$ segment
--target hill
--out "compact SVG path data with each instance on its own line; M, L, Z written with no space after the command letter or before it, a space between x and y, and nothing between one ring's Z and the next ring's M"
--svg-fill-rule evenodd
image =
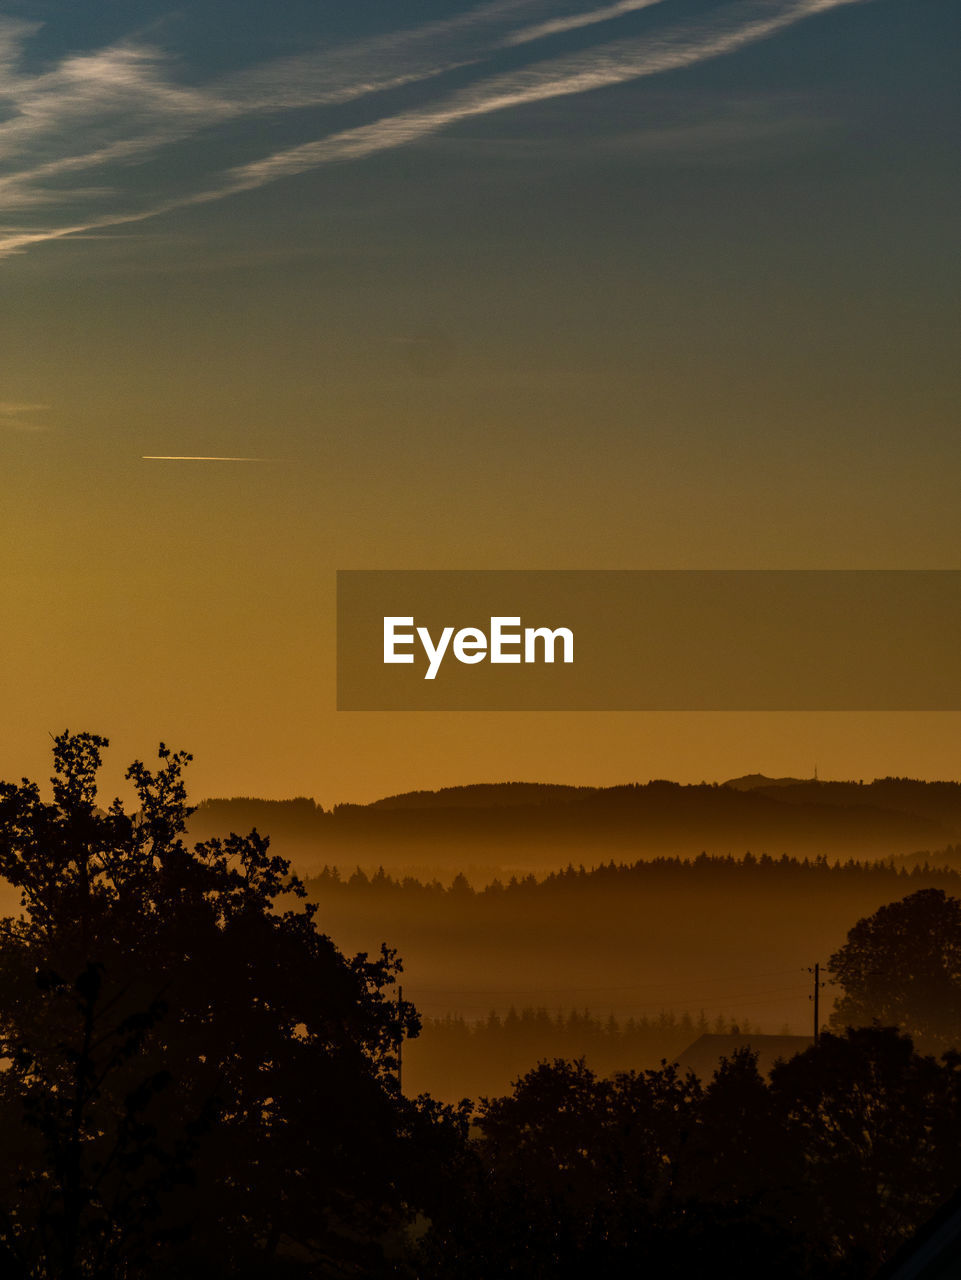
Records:
M410 792L362 805L344 804L327 811L311 800L268 801L245 798L208 800L196 811L190 832L197 838L254 826L271 837L275 847L308 874L327 864L349 871L358 865L449 879L456 871L466 871L473 879L552 869L571 861L589 864L615 859L754 852L780 856L873 859L916 855L919 850L938 850L961 840L961 784L884 777L869 783L776 779L752 775L723 784L682 785L664 780L604 788L509 782Z

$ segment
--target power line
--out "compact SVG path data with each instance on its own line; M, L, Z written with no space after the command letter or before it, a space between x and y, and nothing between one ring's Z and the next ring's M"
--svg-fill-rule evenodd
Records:
M418 988L424 992L445 996L505 994L542 994L566 993L578 991L599 992L616 992L646 990L668 991L680 984L655 980L650 982L607 985L602 983L577 985L573 984L550 987L535 985L529 987L493 988L434 987L425 986ZM702 980L708 982L722 982L746 980L752 978L760 979L793 975L798 972L795 968L767 972L730 975L715 979L707 978Z
M686 1008L697 1007L704 1009L729 1011L757 1006L762 1007L782 1003L786 997L800 998L803 993L796 986L763 993L750 993L741 995L677 998L674 1003ZM528 1008L546 1008L544 1004L522 1003L518 998L495 998L481 1003L452 1001L443 1003L439 1001L418 1001L418 1008L429 1017L470 1013L488 1014L506 1006ZM627 1012L621 1007L618 1012L618 1017L642 1017L655 1016L665 1011L665 1004L630 1004ZM600 1014L607 1011L605 1002L601 1001L600 1006ZM577 1012L579 1007L570 1005L570 1012ZM562 1008L556 1012L565 1012Z

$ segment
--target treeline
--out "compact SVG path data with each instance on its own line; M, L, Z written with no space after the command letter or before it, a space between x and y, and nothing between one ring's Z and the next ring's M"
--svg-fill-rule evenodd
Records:
M426 882L411 876L394 877L381 866L370 876L359 867L347 877L335 866L325 865L320 872L304 881L310 893L324 896L333 893L403 894L411 898L464 900L469 897L495 899L505 895L546 894L591 888L604 889L674 881L706 884L724 879L735 889L779 881L787 883L861 880L876 885L889 885L895 895L909 890L918 881L936 887L956 887L961 880L961 872L948 867L930 865L925 855L916 855L908 866L900 860L867 861L812 858L745 854L739 857L701 854L695 858L663 857L626 863L610 861L590 868L569 864L564 869L537 876L510 877L506 883L497 877L485 886L475 889L461 872L446 886L436 878Z
M837 951L853 921L925 887L961 896L961 877L952 870L816 858L702 855L690 861L672 857L565 869L473 886L460 874L451 883L394 876L384 870L343 876L330 867L305 882L309 898L318 905L317 923L344 951L374 953L385 939L404 957L406 992L429 1012L482 1016L489 1009L543 1005L649 1015L662 1008L730 1014L746 1010L770 1029L786 1023L796 1030L810 1020L809 987L804 967ZM825 991L826 1014L835 992Z
M447 875L474 865L492 875L554 869L568 862L626 861L641 857L692 857L701 850L720 855L749 849L777 856L875 859L940 848L961 838L961 785L879 780L871 784L810 782L787 785L683 785L662 781L598 789L516 784L488 784L392 797L367 805L337 805L327 810L304 798L289 802L267 802L250 799L208 800L190 819L191 837L205 839L224 829L249 830L253 825L304 872L315 872L325 863L343 868L383 865L397 874Z
M899 856L892 859L893 865L911 870L918 869L922 872L928 872L932 868L947 869L961 871L961 844L949 844L943 849L933 851L925 850Z
M824 1034L818 1044L760 1076L750 1052L735 1053L705 1085L670 1066L601 1078L582 1062L541 1063L518 1081L511 1095L483 1102L474 1121L479 1138L466 1148L446 1206L422 1241L420 1275L435 1280L486 1280L495 1275L525 1280L577 1280L583 1276L652 1276L673 1280L716 1274L729 1259L740 1280L868 1280L961 1183L961 1076L957 1055L938 1060L913 1053L910 1040L888 1027ZM956 1274L940 1257L937 1275Z
M469 1020L453 1014L438 1018L423 1017L421 1034L405 1046L405 1087L412 1096L426 1091L446 1101L507 1090L510 1083L539 1060L583 1058L599 1074L656 1067L662 1060L672 1061L702 1034L752 1033L757 1030L748 1019L708 1018L703 1011L696 1015L663 1011L655 1017L602 1018L587 1011L549 1012L546 1008L529 1006L518 1011L512 1007L504 1017L492 1011L484 1020Z

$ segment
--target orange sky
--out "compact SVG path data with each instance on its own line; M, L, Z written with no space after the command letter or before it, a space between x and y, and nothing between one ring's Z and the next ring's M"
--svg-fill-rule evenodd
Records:
M904 4L839 4L801 20L802 5L777 0L778 30L743 29L737 4L714 5L730 40L718 54L694 6L657 5L612 21L558 0L570 30L530 34L522 0L515 7L421 6L454 25L389 35L335 5L298 20L277 10L271 30L204 28L199 4L180 26L128 29L125 12L84 7L3 28L10 51L0 166L0 574L2 586L0 777L46 776L50 733L89 728L114 740L116 762L149 754L159 739L194 752L193 794L313 795L326 804L422 787L505 778L604 784L660 776L699 782L757 770L776 775L961 777L958 715L375 715L334 711L334 573L339 568L957 568L959 563L956 207L957 5L936 0L914 24ZM504 107L519 85L564 85L574 61L604 81L594 92L548 91ZM248 465L143 462L142 454L244 455L269 459ZM416 110L431 116L433 132L398 143ZM687 62L651 71L650 49L671 47ZM453 71L428 67L440 40Z

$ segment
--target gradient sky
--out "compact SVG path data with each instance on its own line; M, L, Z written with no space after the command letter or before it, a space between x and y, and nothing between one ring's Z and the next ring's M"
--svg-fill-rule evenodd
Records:
M501 777L605 784L659 776L699 781L747 772L961 777L961 715L386 715L334 712L333 611L336 568L961 567L957 216L960 10L956 0L510 0L472 6L426 0L161 5L7 2L0 24L0 470L5 620L0 646L0 777L46 776L51 731L87 728L112 737L117 765L165 741L194 751L193 794L316 795L323 803ZM245 463L143 461L145 453L258 457Z

